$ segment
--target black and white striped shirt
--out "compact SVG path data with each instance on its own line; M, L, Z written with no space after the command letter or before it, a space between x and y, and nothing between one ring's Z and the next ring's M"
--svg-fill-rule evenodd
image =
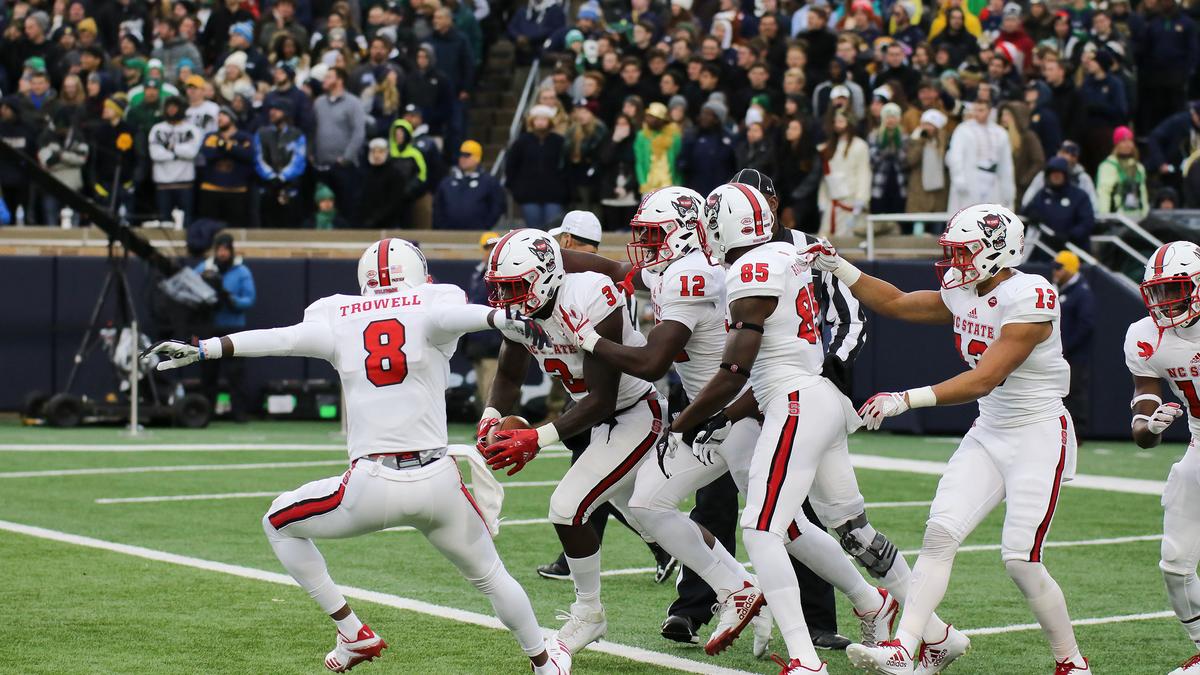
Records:
M833 354L845 364L852 365L866 340L865 327L865 314L859 302L849 291L839 279L829 272L819 272L814 268L814 273L819 274L820 284L817 288L817 300L820 307L822 326L829 326L830 338L828 344L827 354ZM816 236L792 229L790 233L796 247L805 248L820 241Z

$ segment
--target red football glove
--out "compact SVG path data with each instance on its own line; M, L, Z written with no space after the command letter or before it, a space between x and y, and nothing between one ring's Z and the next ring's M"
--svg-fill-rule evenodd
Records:
M477 424L477 438L476 449L482 454L484 453L487 436L492 428L499 424L501 418L493 417L485 417Z
M495 471L513 466L506 474L510 476L523 469L525 465L535 457L539 451L538 442L538 432L532 429L500 431L496 435L497 442L486 447L483 452L491 469Z

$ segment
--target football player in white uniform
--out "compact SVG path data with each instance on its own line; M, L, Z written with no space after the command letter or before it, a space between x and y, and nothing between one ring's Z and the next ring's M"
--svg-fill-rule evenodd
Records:
M665 427L665 402L651 383L622 373L574 346L568 324L588 319L602 337L627 344L645 345L645 337L633 328L621 293L608 277L592 272L566 274L557 242L543 231L524 228L507 233L491 252L485 277L493 307L514 308L543 327L550 339L548 346L509 335L500 350L497 374L476 437L481 445L502 416L515 411L531 354L547 374L559 379L577 404L557 419L536 429L499 431L483 451L493 469L511 468L509 475L521 469L544 447L590 429L590 443L581 456L567 471L550 497L549 518L559 535L575 587L576 600L563 618L566 622L557 635L573 655L605 634L608 625L600 598L600 546L595 530L586 524L595 507L610 501L623 508L632 494L638 467L653 449ZM640 533L645 531L635 522L630 522ZM570 317L568 308L581 314Z
M1132 436L1142 449L1157 446L1165 429L1186 412L1178 403L1161 401L1163 378L1177 398L1187 404L1186 411L1192 440L1183 458L1172 467L1162 499L1164 510L1164 532L1159 563L1173 610L1193 642L1200 648L1200 579L1196 578L1200 555L1200 458L1195 444L1200 436L1200 396L1196 393L1200 377L1200 245L1181 241L1166 244L1157 249L1147 264L1141 291L1150 315L1131 325L1124 341L1125 360L1134 382ZM1195 654L1169 675L1197 675L1200 671L1200 653Z
M865 306L885 316L921 323L953 325L957 347L970 369L944 382L901 392L875 394L861 410L867 428L875 429L887 418L912 408L979 402L979 417L951 459L938 486L896 638L878 647L851 645L847 653L852 663L873 673L892 675L912 673L929 654L921 635L930 616L945 595L957 547L994 508L1007 501L1001 546L1006 569L1025 597L1048 638L1056 664L1055 675L1079 675L1091 672L1077 645L1063 593L1042 563L1043 544L1057 506L1061 484L1074 476L1076 448L1072 421L1061 400L1068 390L1069 368L1062 355L1056 290L1045 278L1015 270L1024 246L1024 225L1009 209L992 203L965 208L952 216L940 241L947 255L936 267L942 275L940 291L902 292L889 283L863 273L830 250L819 254L813 264L836 274Z
M391 237L369 246L357 266L362 296L332 295L310 304L301 323L288 327L246 331L200 341L197 346L169 340L147 351L165 357L158 369L175 368L203 360L234 357L301 356L326 360L338 370L346 403L350 468L342 475L315 481L278 496L262 520L266 536L283 566L337 624L336 646L325 658L326 668L339 673L378 656L388 645L356 616L331 578L313 539L352 537L401 525L415 527L490 600L499 619L512 631L537 674L564 675L570 671L570 654L557 642L546 643L525 591L506 570L495 549L484 515L463 483L456 462L447 455L447 430L444 398L451 355L463 333L498 328L507 337L544 343L545 335L533 320L506 317L500 310L467 304L464 292L456 286L429 283L426 261L418 249L407 241Z

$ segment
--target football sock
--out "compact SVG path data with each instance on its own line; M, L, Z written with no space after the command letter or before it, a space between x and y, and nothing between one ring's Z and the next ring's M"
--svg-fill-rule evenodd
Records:
M638 508L635 512L637 520L658 543L665 550L699 575L716 593L718 602L723 602L729 593L743 587L743 577L749 578L742 567L743 574L739 575L720 558L716 551L724 549L718 541L712 549L707 545L697 524L678 510L667 511Z
M334 620L338 630L341 635L349 640L353 641L357 636L363 625L354 612L352 610L349 615L341 619Z
M906 603L911 581L911 571L907 562L903 555L897 555L892 566L880 581L882 585L903 607ZM946 637L948 630L948 625L933 612L927 622L922 635L923 641L930 644L939 642Z
M526 655L532 657L545 650L545 641L528 597L523 588L507 571L497 556L492 566L485 576L479 579L468 579L478 590L487 596L497 617L515 636L521 648Z
M745 529L743 533L743 540L757 573L759 585L767 599L777 625L786 644L789 658L795 658L809 668L821 662L811 642L801 603L801 595L795 574L782 538L774 533Z
M565 557L575 586L576 602L592 609L599 609L601 605L600 600L600 563L601 553L598 551L592 555L581 558Z
M315 545L311 540L292 537L281 534L264 516L263 526L269 542L282 565L297 582L318 604L326 614L332 614L346 605L345 599L330 577L323 557ZM354 633L345 635L352 638L357 634L357 628Z
M711 550L722 562L722 564L741 580L753 582L753 577L744 564L737 560L734 556L719 540L715 540L714 545Z
M802 563L845 595L860 614L876 611L880 605L880 595L872 585L868 583L846 556L837 540L826 532L810 524L806 519L797 522L800 529L800 535L788 542L785 547L789 555Z
M1163 578L1167 585L1167 596L1171 601L1171 609L1175 610L1175 616L1179 617L1179 622L1197 647L1200 647L1200 578L1196 578L1196 573L1186 574L1174 574L1164 571Z
M1043 564L1017 560L1006 561L1006 570L1026 598L1027 602L1049 641L1055 660L1059 662L1071 661L1080 666L1085 665L1079 653L1073 628L1069 616L1064 596L1059 586L1050 575Z
M911 572L908 592L896 637L911 656L915 658L927 626L934 612L946 593L953 565L953 560L959 544L949 531L937 523L930 523L926 530L921 553Z

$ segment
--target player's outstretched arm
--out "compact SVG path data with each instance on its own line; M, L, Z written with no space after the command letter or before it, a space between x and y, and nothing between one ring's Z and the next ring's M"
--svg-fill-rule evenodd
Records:
M619 287L629 292L635 288L639 290L648 290L641 279L641 275L635 273L631 263L615 261L600 255L578 251L562 250L564 268L567 273L594 272L607 276ZM632 284L633 288L629 288L628 284Z
M203 339L194 345L175 340L161 341L143 352L141 359L156 354L162 359L157 366L158 371L182 367L200 361L233 357L296 356L331 359L334 350L333 337L327 323L317 320L307 320L298 324L284 327L237 332L226 336Z
M560 321L567 329L568 338L574 342L575 346L613 366L622 372L653 382L665 376L674 360L684 348L691 336L691 330L679 321L665 320L654 327L648 335L646 345L638 347L623 345L620 340L611 340L601 337L581 311L559 307Z
M443 307L431 314L431 341L435 344L442 344L455 341L463 334L491 329L498 329L509 339L529 340L534 348L542 348L550 343L549 337L539 323L519 315L513 307L506 311L478 305L467 305Z
M1134 413L1131 424L1131 431L1134 442L1141 448L1152 448L1160 444L1162 434L1176 419L1185 413L1179 404L1173 402L1163 403L1161 397L1162 391L1160 378L1134 375L1134 397L1131 402L1131 408Z
M999 337L984 353L976 367L935 385L916 388L901 392L884 392L872 396L859 411L867 429L878 429L884 418L898 415L910 409L940 405L953 405L971 402L983 397L1002 384L1007 377L1026 360L1038 344L1050 337L1054 327L1051 322L1013 323L1002 326Z
M671 431L686 433L719 412L735 398L744 386L760 349L762 338L762 326L777 306L778 298L765 296L753 296L736 300L730 304L731 325L724 352L721 367L690 404L673 420Z
M915 323L941 325L953 323L953 315L941 299L940 293L928 290L905 292L888 282L865 273L838 255L832 247L825 244L816 244L806 252L813 257L812 263L817 269L831 273L842 282L863 305L881 315Z

